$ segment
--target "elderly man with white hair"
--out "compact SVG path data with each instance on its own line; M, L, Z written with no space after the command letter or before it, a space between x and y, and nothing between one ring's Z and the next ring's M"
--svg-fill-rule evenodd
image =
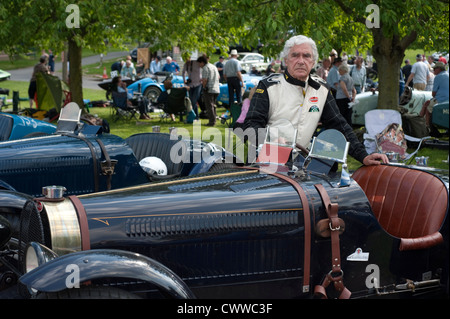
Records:
M173 61L172 57L168 56L166 58L166 63L163 67L162 71L169 72L174 74L178 74L180 70L180 68L178 64L174 61Z
M258 129L263 128L276 122L285 119L289 120L298 131L297 143L306 148L310 145L311 139L317 128L318 123L322 122L322 127L328 129L336 129L342 133L350 143L349 154L357 160L366 165L380 165L380 160L385 163L389 162L385 154L374 153L369 155L362 144L353 132L352 128L340 113L335 100L326 84L318 77L310 75L310 71L317 62L318 54L315 42L306 36L299 35L288 39L281 55L285 62L286 69L284 74L272 74L260 81L251 102L243 127L246 131L250 140L259 140L250 134L258 135Z

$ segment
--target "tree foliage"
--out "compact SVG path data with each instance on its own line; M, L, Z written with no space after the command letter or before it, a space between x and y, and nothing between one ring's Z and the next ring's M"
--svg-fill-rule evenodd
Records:
M277 58L286 39L295 34L302 34L312 37L316 42L321 56L326 56L333 47L339 51L371 50L379 65L381 103L391 108L396 104L398 85L398 72L407 47L439 50L448 49L448 23L449 15L448 0L318 0L314 1L302 0L151 0L130 0L126 2L115 0L102 1L98 0L70 1L79 7L80 28L68 28L66 19L70 13L66 12L68 2L60 0L17 0L0 3L0 49L10 53L27 51L31 48L52 48L59 52L68 46L74 51L69 54L77 61L83 47L104 53L107 43L118 48L131 38L150 43L152 50L167 50L177 45L184 51L214 52L217 48L226 53L230 44L241 42L244 46L255 47L259 41L264 43L264 55ZM71 65L71 88L77 101L81 101L81 66ZM368 5L376 5L379 9L380 28L368 28L366 22Z

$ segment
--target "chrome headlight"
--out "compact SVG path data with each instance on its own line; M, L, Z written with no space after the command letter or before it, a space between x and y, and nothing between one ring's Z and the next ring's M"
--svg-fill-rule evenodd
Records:
M25 257L25 272L27 273L36 268L58 257L58 255L48 248L36 242L30 242L27 247Z
M54 252L61 256L72 252L80 251L82 247L81 232L77 212L71 200L67 199L55 202L51 201L43 201L48 219L51 237L51 247Z

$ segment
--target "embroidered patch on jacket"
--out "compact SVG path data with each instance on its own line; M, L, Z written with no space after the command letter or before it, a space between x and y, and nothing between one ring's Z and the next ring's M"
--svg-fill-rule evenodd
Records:
M262 89L258 89L254 92L257 93L264 93L264 90Z
M309 112L319 112L319 107L316 105L314 105L310 107Z
M309 100L309 102L314 103L318 103L318 99L319 101L318 97L311 97Z

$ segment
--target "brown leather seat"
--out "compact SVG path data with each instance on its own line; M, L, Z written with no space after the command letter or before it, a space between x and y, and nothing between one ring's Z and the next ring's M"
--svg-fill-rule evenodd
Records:
M359 184L366 194L375 215L382 227L390 234L401 239L400 250L406 250L427 248L443 241L442 235L439 233L448 209L448 192L446 187L440 179L433 175L423 171L388 165L379 165L377 166L363 166L353 173L352 177Z

